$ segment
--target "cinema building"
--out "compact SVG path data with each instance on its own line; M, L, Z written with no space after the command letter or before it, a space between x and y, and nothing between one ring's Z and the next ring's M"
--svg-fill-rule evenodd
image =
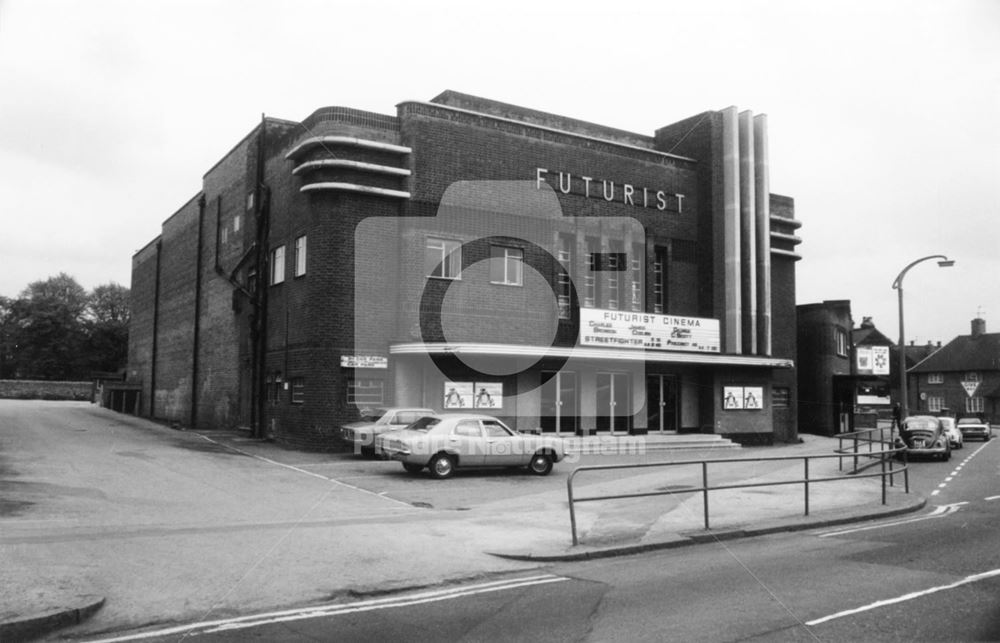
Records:
M161 234L133 256L129 381L141 389L140 414L193 427L251 427L256 435L299 446L332 447L337 428L373 406L412 406L479 411L502 417L516 428L566 435L708 432L748 444L792 440L797 434L795 267L798 223L792 199L769 193L767 118L734 108L705 112L644 135L448 91L428 102L402 101L393 116L337 107L319 109L302 122L266 118L204 175L201 190L163 223Z

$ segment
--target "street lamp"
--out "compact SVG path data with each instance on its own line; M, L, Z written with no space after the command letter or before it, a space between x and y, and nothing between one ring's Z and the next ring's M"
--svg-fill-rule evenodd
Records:
M900 382L900 421L908 416L908 397L905 352L904 313L902 281L906 273L918 263L937 258L939 267L952 267L956 262L943 255L932 255L923 257L912 262L901 271L892 284L892 288L898 290L899 346L899 357L898 355Z

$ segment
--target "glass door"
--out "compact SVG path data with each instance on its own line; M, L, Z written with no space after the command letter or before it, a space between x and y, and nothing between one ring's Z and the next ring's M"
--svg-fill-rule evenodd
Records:
M577 374L573 372L560 371L555 373L549 372L543 372L543 377L553 375L542 385L542 394L540 423L543 432L576 432L579 424L577 380Z
M627 432L629 428L629 420L631 416L631 397L629 377L629 373L598 373L596 394L597 402L597 430L615 433Z
M678 390L676 377L669 375L646 375L646 398L647 426L649 431L676 431L678 426Z

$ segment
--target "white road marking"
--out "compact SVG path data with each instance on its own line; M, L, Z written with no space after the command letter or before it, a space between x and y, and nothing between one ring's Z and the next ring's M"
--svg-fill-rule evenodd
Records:
M944 517L959 510L962 505L968 504L968 502L960 502L947 505L942 505L938 506L929 514L909 519L876 524L824 533L819 535L820 538L842 535L861 531L895 526Z
M181 634L187 635L244 629L268 624L408 606L524 587L566 581L570 578L547 574L516 578L383 598L358 601L352 603L301 608L190 624L118 637L97 640L90 643L114 643Z
M984 500L989 501L997 500L1000 499L1000 495L996 496L992 496L984 498Z
M994 569L989 571L969 576L957 582L907 594L894 598L879 601L857 608L840 612L806 622L805 626L813 626L843 617L852 615L890 605L900 603L945 590L951 589L990 578L1000 576L1000 569Z
M250 457L275 465L330 482L347 488L406 506L413 508L410 503L387 496L359 487L341 481L336 479L303 469L295 466L289 465L267 458L250 453L229 445L219 442L197 432L196 434L208 441Z

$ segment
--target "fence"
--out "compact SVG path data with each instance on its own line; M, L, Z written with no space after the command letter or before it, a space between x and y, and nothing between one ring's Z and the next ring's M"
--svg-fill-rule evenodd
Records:
M716 491L758 487L802 484L804 488L804 515L809 516L810 500L810 485L822 482L831 482L870 477L881 477L881 501L883 505L887 503L887 486L894 486L895 475L902 474L904 478L905 492L909 493L908 465L905 458L906 447L898 447L885 439L885 429L871 429L841 436L840 448L833 454L692 460L664 462L583 466L575 468L566 481L573 545L579 545L575 507L575 503L609 500L614 500L684 493L702 493L703 499L704 529L710 529L710 511L709 492ZM573 484L577 475L591 471L686 466L697 466L701 468L702 486L679 490L666 490L598 496L575 497ZM803 463L803 475L802 479L751 483L710 485L709 464L749 462L793 461L800 459ZM810 461L840 458L839 468L842 472L844 458L852 458L854 465L848 476L810 477ZM881 471L873 473L864 473L867 469L881 465ZM897 455L902 455L902 462L894 469L894 460ZM850 447L843 447L844 440L848 440ZM868 462L858 462L863 458Z

